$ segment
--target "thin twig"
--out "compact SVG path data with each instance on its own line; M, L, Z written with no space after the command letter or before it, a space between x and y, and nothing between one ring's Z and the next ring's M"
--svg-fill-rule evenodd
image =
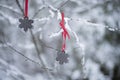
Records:
M18 0L16 0L16 2L18 6L21 11L21 12L25 12L24 11L20 4Z
M40 55L39 56L40 52L38 46L37 48L37 43L33 34L32 30L30 28L30 31L34 45L35 45L35 50L36 48L38 58L41 63L43 67L46 67ZM52 77L49 71L47 70L46 69L49 79L51 80L52 78Z
M58 7L56 10L51 7L50 5L47 4L45 4L45 1L43 0L42 1L44 1L44 4L47 5L46 7L47 7L52 10L56 12L66 4L68 3L68 1L70 1L70 0L68 0L62 3L61 3L60 7ZM45 8L45 6L43 6L34 14L33 19L43 9Z
M34 18L41 10L45 8L45 6L43 6L39 9L37 10L39 11L35 12L35 13L32 18Z
M44 68L45 67L46 67L42 59L39 54L40 54L39 49L37 46L37 44L35 38L31 29L30 28L31 37L32 35L33 42L35 46L35 50L36 49L39 60ZM52 80L52 77L49 71L47 69L46 72L47 70L47 74L50 80L51 78ZM24 16L24 12L22 10L22 12ZM16 2L18 5L19 1L18 0L18 3ZM18 7L21 8L21 6Z
M57 9L61 9L64 5L68 3L70 0L68 0L62 3L61 4Z
M16 52L21 55L28 60L32 62L40 65L40 63L33 60L29 58L14 48L10 45L6 44L8 47Z
M47 45L41 40L40 39L41 45L42 45L46 47L47 48L49 48L59 52L61 50L57 49L56 49L52 47Z
M37 44L35 38L31 29L30 30L30 31L34 45L35 45L35 48L37 52L37 57L38 55L39 60L43 66L45 66L39 54L40 54L39 47L38 49Z
M16 52L28 60L41 66L42 65L38 62L34 61L34 60L29 58L14 48L10 45L6 44L8 47ZM44 67L41 67L41 69L52 71L54 70Z
M3 39L4 40L0 42L2 42L8 47L13 50L17 53L22 56L28 60L41 66L42 65L38 62L37 62L30 58L26 56L22 53L16 49L12 46L8 44L7 43L6 39L5 38L3 33L2 32ZM50 71L51 71L53 70L45 67L41 67L41 69L47 70L46 69Z

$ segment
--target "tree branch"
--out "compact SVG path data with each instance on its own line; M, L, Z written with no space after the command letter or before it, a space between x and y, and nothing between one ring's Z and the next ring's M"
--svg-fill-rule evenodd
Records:
M60 9L70 1L71 0L68 0L62 3L61 4L57 9Z
M24 15L24 11L20 4L18 0L16 0L16 2L19 8Z
M3 33L1 33L3 37L3 41L0 41L6 45L6 47L8 47L13 50L17 53L25 58L30 61L41 66L42 65L38 62L37 62L30 58L24 55L24 54L17 50L12 46L8 44L7 43ZM47 70L46 69L50 71L51 71L53 70L45 67L41 67L41 69Z
M36 49L39 60L44 68L45 67L46 67L44 63L39 54L40 52L39 51L39 47L38 49L37 44L35 38L31 29L30 30L30 31L34 45L35 45L35 49ZM52 77L49 71L47 70L46 69L47 73L47 74L50 80L52 79ZM15 3L17 3L17 5L19 5L19 1ZM22 12L24 16L24 12L22 10ZM22 8L20 5L19 8Z

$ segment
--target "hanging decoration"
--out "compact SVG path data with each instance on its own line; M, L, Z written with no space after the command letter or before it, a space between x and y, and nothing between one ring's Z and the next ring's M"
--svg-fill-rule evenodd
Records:
M64 52L66 51L59 51L57 54L56 62L57 61L59 61L59 64L68 63L68 59L69 55Z
M65 24L64 19L64 13L62 11L61 16L61 22L59 24L61 27L63 31L62 34L63 42L62 43L62 47L61 51L57 53L57 56L56 61L59 61L59 64L67 63L68 61L68 56L69 58L68 53L67 55L65 51L66 47L66 38L68 37L69 40L70 38L70 36L65 27L64 22Z
M67 52L65 52L66 46L66 38L68 37L69 40L70 38L70 36L68 32L65 27L64 14L65 13L61 12L61 20L59 24L62 30L63 30L62 35L62 40L63 38L62 42L62 46L61 51L58 51L56 59L57 62L58 60L59 64L63 64L68 62L68 59L69 55L65 53ZM24 31L27 32L29 28L30 29L34 27L32 26L33 20L30 20L28 16L28 1L30 0L25 0L24 9L24 18L23 19L19 19L20 24L19 27L19 28L23 28Z
M30 20L28 16L28 0L25 0L24 9L24 18L23 19L19 19L20 24L19 27L19 28L23 28L25 32L29 30L28 29L34 28L33 27L32 25L33 21L34 20Z

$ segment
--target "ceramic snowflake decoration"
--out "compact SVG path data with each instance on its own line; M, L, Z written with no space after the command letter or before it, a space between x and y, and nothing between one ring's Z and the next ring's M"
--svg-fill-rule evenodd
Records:
M61 51L57 53L57 56L56 61L59 61L59 65L60 63L61 65L65 63L68 63L68 59L69 55L64 52L66 51Z
M25 32L29 30L28 29L34 28L33 27L32 25L33 21L34 20L30 20L28 16L28 1L30 0L25 0L24 7L24 18L23 19L19 19L20 25L19 23L19 28L23 28Z
M33 27L32 25L33 21L34 20L30 20L28 19L30 18L26 17L23 19L19 19L20 24L19 27L24 29L25 32L29 30L28 29L34 28Z

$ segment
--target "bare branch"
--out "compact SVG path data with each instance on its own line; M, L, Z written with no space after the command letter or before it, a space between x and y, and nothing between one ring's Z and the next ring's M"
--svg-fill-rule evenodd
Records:
M56 49L52 47L47 45L41 40L40 39L41 45L42 45L46 47L47 48L49 48L59 52L61 50L57 49Z
M38 62L37 62L30 58L24 55L24 54L17 50L11 45L7 43L3 33L2 32L3 39L4 40L0 42L3 42L6 46L7 47L8 47L13 50L20 55L27 59L27 60L32 62L41 66L42 65ZM53 70L45 67L41 67L41 69L47 70L46 69L50 71L51 71Z
M38 15L39 12L45 8L44 4L43 6L40 7L36 13L35 11L35 13L32 18L33 18L37 15Z
M112 27L98 23L94 23L91 21L84 19L79 18L77 19L69 18L67 17L65 18L71 21L76 21L90 25L94 26L98 27L96 26L101 26L111 31L120 31L120 29L115 27Z
M70 0L68 0L62 3L61 4L57 9L61 9L64 5L68 3Z
M16 52L21 55L28 60L41 66L42 65L38 62L34 61L34 60L29 58L14 48L10 45L5 44L8 46L8 47ZM41 69L47 70L46 69L51 71L53 70L45 67L41 67Z
M30 30L30 31L34 45L35 45L35 50L36 48L38 58L41 63L43 67L46 67L40 55L39 56L40 52L36 42L35 38L31 29ZM47 74L50 80L51 78L52 80L52 77L49 71L47 69L46 72L47 70Z
M24 12L24 11L21 6L18 0L16 0L16 2L18 6L22 13Z
M7 9L13 12L14 13L18 13L16 14L22 15L20 13L16 11L11 7L6 6L4 5L0 5L0 7L5 8L3 9Z

